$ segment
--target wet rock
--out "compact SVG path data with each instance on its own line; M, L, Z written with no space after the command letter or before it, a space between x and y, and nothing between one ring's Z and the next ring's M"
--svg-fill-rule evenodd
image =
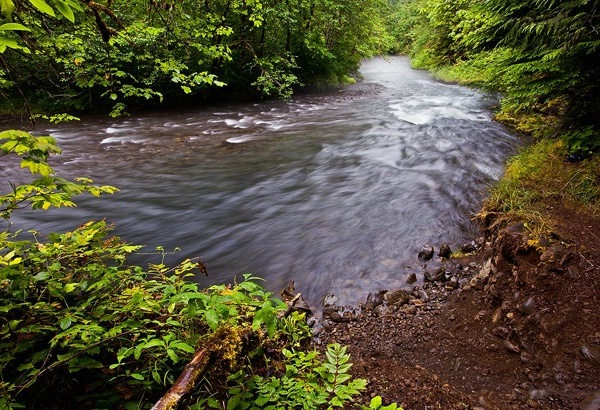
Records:
M323 298L323 302L322 302L324 307L335 305L339 300L340 299L336 296L332 294L328 294Z
M400 289L396 289L385 293L384 298L388 305L394 305L401 306L408 303L410 299L410 296L406 290Z
M439 249L438 255L443 258L450 258L450 257L452 253L450 246L446 243L442 243L440 246L440 251Z
M425 244L421 249L418 254L418 258L424 260L429 260L433 258L434 254L434 250L433 246L429 244Z
M339 309L337 306L326 306L322 311L322 315L324 319L329 319L331 318L333 313L337 313Z
M424 277L425 281L431 282L438 281L445 281L446 279L445 275L446 271L444 266L443 268L443 266L439 268L434 272L427 271L424 273Z
M347 315L341 313L337 311L336 311L331 314L330 319L333 322L338 323L349 322L350 320L351 319L345 316Z
M596 391L585 398L579 403L581 410L596 410L600 409L600 391Z
M380 291L376 293L369 293L367 297L367 301L363 304L361 306L363 310L371 310L380 305L383 304L386 291Z
M525 301L521 304L521 310L523 314L528 315L530 315L535 312L536 302L534 297L530 297Z
M600 349L594 346L587 346L585 345L581 347L581 352L586 359L591 363L596 366L600 367Z
M474 243L465 243L460 246L460 250L462 253L467 254L475 252L476 250Z
M411 285L417 282L417 277L416 273L411 273L408 278L406 283Z

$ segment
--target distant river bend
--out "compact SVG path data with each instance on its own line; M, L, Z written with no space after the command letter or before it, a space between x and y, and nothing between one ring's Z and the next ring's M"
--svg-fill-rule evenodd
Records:
M120 193L98 199L80 198L75 209L15 213L15 228L34 229L43 232L71 230L87 220L105 218L116 225L115 233L130 242L147 245L146 252L161 244L166 250L181 248L168 262L199 256L206 262L210 277L198 276L201 284L228 283L248 272L266 279L267 288L276 292L293 280L309 302L316 306L325 294L334 293L344 303L362 302L370 291L404 286L409 273L422 271L416 256L423 243L455 245L470 239L476 234L468 216L479 208L487 187L502 175L505 158L514 151L518 140L492 119L490 108L495 102L470 89L433 80L426 72L412 70L406 57L367 60L360 69L365 81L335 93L297 96L289 102L273 101L173 112L158 112L116 120L101 118L35 131L54 135L65 152L53 163L62 175L92 177L95 183L118 186ZM157 262L156 257L139 256L135 263ZM0 179L11 177L12 169L0 170Z

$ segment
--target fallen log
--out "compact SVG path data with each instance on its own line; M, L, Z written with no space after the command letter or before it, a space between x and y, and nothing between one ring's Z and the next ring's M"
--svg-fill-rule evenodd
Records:
M183 398L188 394L189 394L195 383L203 374L210 359L211 354L205 349L195 353L193 358L184 368L180 376L171 387L163 396L152 408L151 410L171 410L176 409Z

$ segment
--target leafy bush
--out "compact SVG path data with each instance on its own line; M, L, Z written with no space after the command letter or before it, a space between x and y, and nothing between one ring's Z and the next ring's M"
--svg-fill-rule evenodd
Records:
M248 378L242 373L235 374L232 380L238 383L228 391L231 395L227 405L227 410L271 410L280 408L309 410L320 408L327 404L327 408L341 407L366 387L366 381L362 379L352 380L348 371L352 365L349 361L350 357L346 352L347 348L337 344L332 344L327 347L325 363L320 361L316 351L308 352L297 351L284 349L282 352L286 360L285 373L266 377L255 374Z
M89 222L72 232L50 235L48 243L4 239L0 244L4 250L0 256L0 309L3 319L0 332L0 347L3 405L41 400L45 403L64 403L64 395L71 397L71 408L94 406L115 407L120 404L137 406L159 397L166 386L170 385L196 350L218 336L220 372L240 365L236 361L242 350L262 343L262 339L274 335L277 327L276 312L286 305L275 299L248 275L243 282L231 287L213 286L203 290L188 280L198 266L196 261L188 260L171 269L161 265L153 265L146 271L139 267L126 265L126 256L140 248L108 236L109 227L103 222ZM252 334L252 343L244 342L243 333Z

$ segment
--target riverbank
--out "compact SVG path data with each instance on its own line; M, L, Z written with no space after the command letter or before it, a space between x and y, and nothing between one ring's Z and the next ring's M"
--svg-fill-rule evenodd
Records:
M348 345L354 362L353 375L369 380L368 391L362 396L365 404L374 395L381 395L385 403L398 402L405 410L446 409L573 409L596 410L600 409L600 292L600 219L592 208L576 204L570 195L545 195L548 184L527 187L537 197L526 209L537 219L513 211L493 212L489 206L481 213L483 225L481 243L486 243L479 251L466 257L452 258L446 262L445 281L428 282L404 295L397 292L383 292L355 311L331 316L332 307L317 341L321 347L336 341ZM573 172L577 176L589 164L565 164L557 173ZM548 157L546 162L559 164L563 160ZM510 167L504 180L512 180ZM506 203L506 198L495 204Z

